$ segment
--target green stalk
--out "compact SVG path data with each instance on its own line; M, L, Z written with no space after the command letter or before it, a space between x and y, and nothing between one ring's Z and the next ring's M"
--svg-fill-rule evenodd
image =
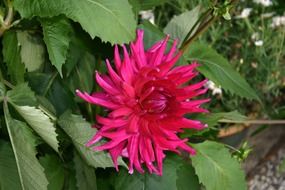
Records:
M219 17L213 16L210 19L200 27L197 29L196 33L185 42L184 45L181 46L180 49L182 52L185 52L191 43L195 40L210 27L210 25Z
M183 41L183 43L179 49L183 52L185 52L191 43L195 40L210 27L212 23L218 19L221 15L216 15L214 14L214 10L213 8L209 8L198 20L190 30L187 35ZM232 0L228 5L230 8L230 9L234 6L232 6L235 2L237 0ZM201 23L196 32L191 36L191 34L197 26L198 25L201 20ZM191 37L188 39L187 39L190 35ZM210 18L206 18L209 17L210 15Z
M211 12L211 9L209 9L203 13L195 23L188 33L187 34L183 41L181 46L184 46L187 40L191 35L195 29L198 25L199 24L200 24L202 20L208 17Z
M8 12L3 23L1 23L0 32L0 38L4 33L4 32L10 28L11 26L11 21L12 23L14 13L13 12L13 8L12 3L8 0L7 0Z

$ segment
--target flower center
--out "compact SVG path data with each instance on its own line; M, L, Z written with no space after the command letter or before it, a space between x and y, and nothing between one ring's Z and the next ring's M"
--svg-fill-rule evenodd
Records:
M159 91L155 90L146 97L141 103L142 109L151 114L155 114L160 113L168 109L169 105L169 102L172 96L168 93L165 91Z

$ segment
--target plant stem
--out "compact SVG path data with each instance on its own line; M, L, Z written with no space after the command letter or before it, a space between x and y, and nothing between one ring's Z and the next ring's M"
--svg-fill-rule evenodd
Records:
M285 120L252 120L238 121L232 120L222 119L218 121L221 123L231 123L244 124L248 125L259 124L277 125L285 124Z
M200 18L199 17L199 22L197 21L188 33L186 37L183 42L183 43L179 49L183 52L182 53L186 51L189 46L192 42L209 28L212 23L220 17L220 15L216 15L214 14L214 10L213 8L209 8L205 13L205 15L202 15L200 20ZM202 20L202 24L198 27L197 31L193 34L193 36L188 39L187 38L189 37L196 27L201 20ZM234 6L231 5L234 5L236 0L233 0L227 5L232 7L230 9ZM209 17L210 15L210 18L205 18L208 17ZM216 5L216 2L215 3Z
M12 89L15 87L15 86L8 81L4 79L1 81L7 86Z
M4 33L4 32L10 28L11 27L11 23L13 19L13 7L10 1L8 0L7 2L8 10L7 17L6 15L5 19L0 28L0 38Z
M235 152L241 153L242 152L238 149L228 144L224 144L224 145Z
M187 34L183 41L181 46L183 47L187 41L187 40L191 35L198 25L199 24L200 24L203 19L209 16L209 15L211 11L209 8L208 10L203 13L195 23L188 33Z
M53 83L58 74L58 72L55 72L49 81L47 87L46 86L44 93L43 91L43 96L47 96L46 95Z
M199 35L206 31L209 27L217 18L216 16L212 16L209 20L200 27L197 29L196 33L185 42L183 46L180 47L180 50L183 52L185 52L191 43L198 37L199 37Z
M249 127L253 125L266 125L264 124L271 125L283 125L285 124L285 120L255 120L237 121L227 120L223 119L225 120L219 120L219 122L224 123L233 123L238 124L240 125L235 125L225 128L221 129L219 132L218 137L222 138L225 137L231 136L240 132Z
M8 81L4 79L1 69L0 70L0 82L1 82L5 85L12 89L15 87L15 86Z

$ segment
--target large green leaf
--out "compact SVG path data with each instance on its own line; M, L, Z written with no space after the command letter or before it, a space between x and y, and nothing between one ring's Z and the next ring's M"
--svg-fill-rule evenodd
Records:
M102 151L96 151L92 150L92 147L88 147L85 145L95 134L97 130L91 127L92 126L81 117L83 116L71 114L70 112L65 112L60 118L58 121L59 124L62 128L72 140L76 148L82 157L90 166L97 167L113 167L113 163L110 157L106 152ZM119 163L123 164L121 159Z
M186 54L184 54L185 58L189 61L197 61L201 66L197 68L200 72L215 83L222 86L222 88L240 96L250 99L254 99L259 100L259 98L254 90L250 86L245 79L240 76L240 74L233 69L226 59L219 54L214 50L207 45L198 43L195 43L191 45Z
M139 174L136 172L133 174L128 174L126 170L120 171L119 175L115 179L115 190L134 190L132 189L141 190L153 190L157 189L162 190L178 190L189 189L198 190L200 189L198 179L194 172L193 168L191 168L191 165L177 156L171 156L166 158L164 162L163 169L163 175L159 176L155 174L149 174L146 170L146 174Z
M47 93L46 91L48 87L48 86L52 85L49 83L52 82L52 78L55 77L51 74L37 72L33 72L31 73L27 73L27 80L32 90L37 94L41 95L45 95Z
M17 111L26 121L37 133L40 137L42 137L45 142L51 146L54 150L58 152L59 144L57 137L56 129L50 118L41 110L35 107L27 106L18 106L14 104L12 104L13 106Z
M56 17L52 18L46 19L41 19L41 23L43 30L44 40L48 50L49 58L51 62L57 69L61 76L62 76L62 65L65 63L68 51L70 39L70 35L72 30L71 26L69 22L66 18L62 17Z
M20 46L18 45L17 34L17 33L13 31L12 31L5 32L2 42L3 44L2 52L3 54L3 59L5 63L6 61L8 72L8 74L10 75L12 83L20 83L24 82L24 78L25 70L24 64L21 61L20 50Z
M49 91L47 93L47 97L49 100L53 105L56 110L56 114L59 116L69 109L74 109L76 106L76 104L74 100L74 94L71 93L68 88L63 82L62 80L59 80L59 76L56 80L54 80L51 86Z
M36 138L26 124L20 121L14 119L10 116L7 104L4 104L4 111L5 119L10 138L15 156L19 175L20 177L21 185L23 190L47 190L48 181L44 173L44 169L43 168L36 157L37 152L35 148L36 144Z
M177 178L176 182L177 190L187 190L191 189L192 190L201 190L201 186L200 186L198 178L192 165L188 163L184 163L184 164L180 166L177 170Z
M125 170L121 170L118 175L118 176L115 180L115 185L114 183L115 190L134 190L132 189L141 190L146 190L144 180L145 182L145 176L136 172L132 174L130 174Z
M49 117L41 110L35 107L36 98L35 98L34 94L31 90L26 83L24 83L17 86L12 90L8 91L7 94L8 102L12 104L13 106L17 111L26 121L45 141L48 144L56 151L58 151L58 144L57 135L55 131L56 129L54 125L51 121Z
M16 161L14 155L13 150L10 144L11 143L5 142L7 141L0 140L0 189L3 190L9 189L16 190L21 190L21 185L17 168Z
M87 165L86 164L82 159L79 154L75 151L74 152L74 162L76 174L76 182L78 189L83 190L97 190L96 179L94 168L91 167Z
M134 39L135 35L136 24L132 10L130 5L127 0L105 1L107 0L68 0L70 1L62 0L14 0L14 5L16 9L20 12L21 16L27 18L35 16L46 17L56 16L60 14L64 14L68 17L75 21L80 23L83 29L87 31L93 39L96 36L100 37L103 41L108 41L112 43L125 43L130 41Z
M74 94L71 93L66 84L63 84L63 79L62 81L58 75L57 77L57 73L56 71L53 75L49 74L41 73L29 73L27 74L29 83L32 89L39 94L46 97L47 98L49 102L48 104L52 104L56 111L56 115L58 116L65 112L68 109L73 109L77 106L76 105L74 101ZM47 105L46 105L46 107L51 107Z
M36 100L34 92L31 90L27 83L23 83L19 85L18 85L14 88L11 90L7 92L8 101L12 102L17 105L22 106L27 105L31 106L35 106L36 104Z
M73 67L72 71L66 81L67 84L71 91L71 92L75 93L76 89L80 89L80 90L89 92L93 89L94 83L94 78L95 62L95 58L93 55L86 51L82 51L75 49L76 52L80 51L80 57L78 61L74 67ZM73 48L71 54L69 58L70 62L67 63L69 63L75 59L73 58L77 59L72 55L76 55Z
M188 33L194 25L198 19L199 18L200 6L198 6L196 7L190 11L185 12L177 16L174 16L164 29L164 33L168 34L174 39L179 39L179 43L180 45ZM194 29L193 33L195 31ZM190 37L189 35L188 39Z
M227 149L221 144L214 142L208 141L204 141L206 142L191 145L197 150L197 155L191 157L193 165L198 176L200 182L205 186L207 190L219 190L223 189L238 190L246 190L246 185L245 176L237 160L231 157L231 155Z
M58 157L54 155L45 155L44 157L40 157L39 161L44 168L44 171L48 180L49 184L48 185L48 190L62 190L64 185L65 171L62 163Z
M171 0L129 0L130 4L132 5L135 10L147 10L151 9L156 6L163 4Z
M44 59L45 50L43 42L41 36L40 36L35 33L30 33L26 31L21 31L17 32L17 38L21 48L21 60L24 64L26 68L29 72L35 71L41 68L42 67L45 60Z

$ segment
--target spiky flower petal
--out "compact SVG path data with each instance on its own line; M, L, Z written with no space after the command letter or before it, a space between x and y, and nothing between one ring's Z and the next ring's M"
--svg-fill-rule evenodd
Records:
M99 126L98 130L94 137L87 143L87 147L93 145L103 138L108 139L106 143L100 146L94 147L95 150L108 150L118 171L118 165L117 160L120 155L129 159L129 172L133 173L134 168L141 173L144 172L142 165L146 166L150 173L155 173L162 176L162 164L165 156L164 151L172 151L178 153L182 151L186 151L190 154L195 154L195 150L186 144L188 139L180 139L177 134L185 129L194 129L198 130L202 129L206 126L199 121L184 118L185 114L201 112L206 112L208 111L200 107L201 104L209 101L209 99L197 100L193 98L204 93L208 90L203 87L207 80L194 84L188 84L189 80L193 79L199 73L194 69L199 65L195 62L189 65L173 67L182 54L176 49L177 41L174 41L170 50L165 54L169 36L153 45L152 47L145 51L143 43L143 31L138 29L136 41L130 44L130 54L125 46L122 46L124 60L120 58L119 47L115 45L114 60L115 69L113 69L109 61L106 60L108 75L100 74L96 71L96 81L103 91L90 94L77 90L77 95L86 101L90 103L102 106L109 110L107 117L97 116L96 120Z

